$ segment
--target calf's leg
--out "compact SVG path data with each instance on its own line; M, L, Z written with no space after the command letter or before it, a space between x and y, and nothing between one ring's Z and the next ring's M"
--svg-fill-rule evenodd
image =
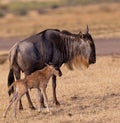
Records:
M46 87L41 87L41 93L43 94L44 102L48 112L50 112L48 104L48 100L46 92Z
M16 108L19 100L18 97L15 101L14 109L14 113L13 115L16 119Z
M18 102L22 99L20 98L25 94L18 94L18 95L15 101L14 110L14 114L13 114L16 119L16 110Z
M41 95L42 95L39 87L38 89L38 104L39 102L38 112L42 111L41 110Z
M26 93L27 100L28 98L29 107L34 110L35 110L35 107L34 107L32 102L28 91ZM28 74L29 76L29 73L25 73L25 78Z
M20 74L20 70L16 65L16 69L14 71L16 79L16 80L20 80L21 75ZM23 107L21 99L20 98L19 105L19 109L22 110L23 110Z
M3 115L4 119L5 118L9 109L13 103L16 99L17 97L17 93L15 93L9 103L9 104L6 109Z

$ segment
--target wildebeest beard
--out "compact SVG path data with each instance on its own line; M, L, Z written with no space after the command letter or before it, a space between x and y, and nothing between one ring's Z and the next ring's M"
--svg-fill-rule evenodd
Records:
M89 67L89 58L85 55L87 54L82 54L82 49L83 51L81 44L82 46L83 41L84 42L82 37L82 33L76 34L72 34L67 31L63 31L61 35L61 37L64 42L66 47L63 48L66 48L62 50L67 52L63 54L66 54L66 58L69 60L66 62L66 66L71 70L75 69L74 68L74 67L78 68L82 68L83 66L87 68Z

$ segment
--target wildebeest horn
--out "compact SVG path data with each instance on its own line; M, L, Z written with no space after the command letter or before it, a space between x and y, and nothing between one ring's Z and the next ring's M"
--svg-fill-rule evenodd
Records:
M88 24L85 31L85 34L88 34L89 30Z

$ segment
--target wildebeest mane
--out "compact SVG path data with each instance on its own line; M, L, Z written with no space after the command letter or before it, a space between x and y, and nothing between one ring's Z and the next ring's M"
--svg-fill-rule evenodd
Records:
M81 67L80 65L84 64L87 68L88 66L88 62L83 55L81 51L82 50L81 48L81 44L83 40L83 36L82 33L77 34L73 34L65 30L63 30L62 32L61 30L60 37L61 37L61 41L65 42L61 44L64 44L65 45L63 51L65 51L64 53L66 56L67 61L66 64L69 69L73 70L73 67L79 68Z

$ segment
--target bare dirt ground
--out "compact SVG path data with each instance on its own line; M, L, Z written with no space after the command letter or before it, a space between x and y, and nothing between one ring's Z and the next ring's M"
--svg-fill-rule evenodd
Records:
M57 93L58 99L61 104L58 108L52 102L52 97L51 80L49 83L47 90L50 108L53 113L51 114L47 113L45 109L39 114L36 109L33 111L29 109L26 97L24 96L22 100L24 104L24 110L22 111L17 110L17 119L13 118L13 105L8 114L6 119L3 118L2 115L8 103L10 98L8 97L7 90L7 77L9 66L8 61L0 65L0 91L1 89L0 98L0 123L39 123L37 122L46 123L120 123L120 66L120 55L119 57L120 49L119 50L120 43L120 39L95 39L95 41L97 52L97 60L96 64L92 65L87 69L83 70L79 70L75 69L74 71L69 71L63 64L62 68L63 76L58 78L57 87ZM7 46L5 39L2 44L2 40L0 41L0 45L3 49L1 50L8 50L16 41L16 39L7 41ZM32 89L30 92L31 98L36 108L38 104L36 97L36 90Z

